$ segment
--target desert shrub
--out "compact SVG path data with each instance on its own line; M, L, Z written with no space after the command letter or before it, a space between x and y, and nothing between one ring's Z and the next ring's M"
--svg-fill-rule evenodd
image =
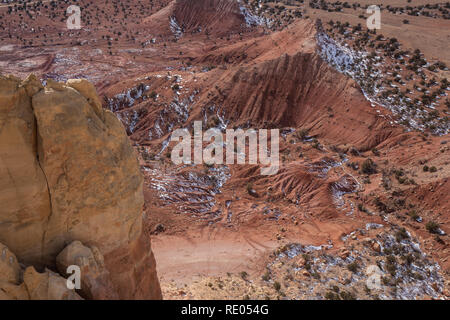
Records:
M355 261L347 265L347 269L352 272L355 273L358 271L359 267L358 263Z
M392 255L390 255L386 257L386 271L387 271L393 276L395 276L397 268L396 266L397 262L396 258Z
M371 159L370 158L366 160L362 163L361 169L364 174L368 174L368 175L377 173L376 166L375 162Z
M152 91L149 97L154 100L157 98L158 94L154 91Z
M275 281L273 285L274 289L277 291L279 291L281 288L281 284L277 281Z
M401 258L407 265L411 265L414 261L415 260L414 255L410 254L408 254L401 257Z
M405 228L402 228L396 232L395 236L397 241L399 242L405 239L408 239L409 237L409 236Z
M374 148L371 150L374 155L376 156L380 156L380 152L375 148Z
M413 210L409 212L408 215L414 220L418 220L420 217L416 210Z
M339 294L338 294L330 291L325 294L325 299L330 300L340 300Z
M358 210L361 212L367 212L367 210L362 203L359 203L358 206Z
M434 221L430 221L426 224L426 228L428 232L437 234L438 232L439 234L440 227L439 223L438 223Z
M300 129L296 134L297 138L301 140L302 141L306 140L307 136L308 138L309 131L306 129Z
M354 294L347 291L342 291L340 294L341 299L344 300L356 300L356 298Z

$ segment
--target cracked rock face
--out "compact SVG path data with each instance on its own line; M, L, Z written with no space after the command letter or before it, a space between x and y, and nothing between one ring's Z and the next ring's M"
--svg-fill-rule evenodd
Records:
M18 79L0 77L0 200L2 204L0 211L0 241L6 243L11 250L19 255L26 261L33 263L40 263L42 258L42 240L46 223L50 215L50 199L45 176L37 159L37 130L29 93L33 93L33 88L39 89L38 84L30 84L30 80L24 87Z
M142 188L143 182L135 153L119 120L110 112L103 109L93 86L85 80L70 80L65 84L49 81L45 89L33 75L24 81L11 77L0 77L0 203L0 241L10 248L21 262L41 268L55 266L55 258L70 242L77 240L91 248L95 246L104 257L104 262L120 298L161 298L154 260L148 237L142 230L142 211L144 202Z

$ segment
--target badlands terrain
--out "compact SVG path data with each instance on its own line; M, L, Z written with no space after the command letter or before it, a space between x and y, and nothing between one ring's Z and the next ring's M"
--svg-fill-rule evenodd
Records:
M442 1L370 1L151 0L145 1L127 0L67 1L2 1L0 5L0 200L0 243L4 246L0 269L8 271L9 278L0 279L0 298L175 299L446 299L450 297L449 227L450 199L449 83L450 3ZM260 165L174 165L170 158L174 143L169 141L174 130L185 127L192 132L194 121L202 121L203 128L280 129L280 170L273 176L260 175ZM64 267L80 260L89 272L81 293L67 292L61 285ZM381 30L366 29L366 5L381 5ZM81 8L81 30L67 30L67 6L74 4ZM369 285L374 275L378 285Z

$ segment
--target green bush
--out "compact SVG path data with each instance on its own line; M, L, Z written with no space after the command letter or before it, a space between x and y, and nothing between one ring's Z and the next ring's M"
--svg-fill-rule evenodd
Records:
M426 228L428 232L433 233L439 233L440 226L439 223L438 223L434 221L430 221L426 224Z
M375 162L371 159L370 158L366 160L362 163L361 169L364 174L368 174L369 175L377 173L376 166Z

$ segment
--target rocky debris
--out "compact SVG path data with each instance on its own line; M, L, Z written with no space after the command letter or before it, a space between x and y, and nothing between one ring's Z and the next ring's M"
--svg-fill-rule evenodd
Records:
M3 204L0 210L0 241L9 247L16 254L19 261L37 268L54 267L56 257L68 243L77 240L92 248L96 246L104 258L104 264L121 299L156 299L161 297L154 259L147 235L142 231L143 181L136 155L120 122L111 111L103 110L92 85L83 80L70 80L65 84L48 80L45 89L34 76L30 76L24 81L11 76L7 77L0 76L0 197ZM66 297L59 291L50 297ZM53 279L53 275L47 275L47 279ZM98 297L116 293L100 294Z
M416 238L402 229L392 227L388 230L374 229L368 231L368 237L361 241L357 240L346 240L346 245L337 252L328 252L322 249L315 250L309 247L298 244L289 244L279 248L274 254L274 259L267 267L268 272L272 275L272 280L284 279L285 285L285 295L290 298L298 299L304 295L309 299L330 299L334 300L349 299L422 299L427 296L436 299L440 299L445 288L443 274L438 265L422 252ZM299 274L306 277L299 279L292 278L291 274ZM376 279L373 285L368 285L369 281ZM294 282L288 284L287 280Z
M335 205L342 210L346 204L345 200L343 196L347 194L354 193L361 189L359 182L352 176L347 173L334 183L330 184L330 188ZM353 213L354 208L352 203L350 203L350 213Z
M74 265L80 267L81 275L81 285L80 294L85 298L99 300L118 299L117 291L115 289L108 271L105 266L104 259L98 248L96 247L89 248L85 246L79 241L74 241L69 245L57 256L56 261L57 268L60 274L65 274L68 267Z
M373 242L372 245L372 249L376 252L380 253L381 251L381 247L379 243L377 242Z
M339 255L341 259L345 259L344 260L350 256L350 252L346 249L342 249L344 250L341 250L340 255Z
M20 265L15 255L4 245L0 243L0 300L78 300L82 299L76 292L67 288L66 279L55 273L47 269L43 273L39 273L31 266L23 270Z
M25 271L23 276L26 289L29 295L30 300L83 300L75 291L67 289L67 280L63 278L59 275L47 269L46 269L44 273L39 273L32 267L28 267Z
M187 298L214 299L245 299L320 300L379 300L446 299L449 283L445 281L445 271L421 250L417 239L407 231L394 226L386 227L382 229L356 230L365 232L365 237L357 240L347 239L344 245L335 251L331 245L307 246L297 243L283 244L270 255L269 261L264 271L247 277L244 284L237 276L229 274L225 277L213 277L203 278L183 288ZM164 293L173 297L177 288L169 286L164 287ZM372 250L375 243L379 244L382 249L378 252Z

